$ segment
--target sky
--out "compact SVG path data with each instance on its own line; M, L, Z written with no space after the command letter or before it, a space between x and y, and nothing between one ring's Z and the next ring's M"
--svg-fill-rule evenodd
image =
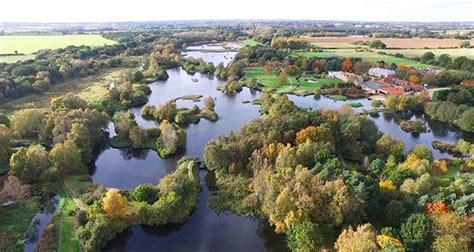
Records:
M469 21L474 22L474 0L322 0L277 0L271 1L247 0L221 1L211 0L94 0L1 0L0 7L0 22L97 22L120 21L149 21L172 20L233 19L290 19L323 20L372 21L399 21L422 22L455 21Z

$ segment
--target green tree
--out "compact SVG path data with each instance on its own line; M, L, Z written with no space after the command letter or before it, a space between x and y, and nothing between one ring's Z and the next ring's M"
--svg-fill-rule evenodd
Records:
M296 225L289 229L286 236L288 247L293 251L303 252L307 251L309 252L314 251L318 251L321 249L324 238L318 225L308 221L304 221Z
M45 116L44 111L40 109L22 109L24 110L19 110L14 113L11 124L11 128L14 134L20 137L32 137L36 136L39 132L42 124L42 122Z
M387 45L380 40L375 40L371 42L369 46L372 48L381 49L386 49L387 47Z
M11 146L11 138L10 129L5 126L6 125L0 124L0 161L8 160Z
M10 167L9 174L18 177L22 182L29 183L38 182L41 175L46 170L50 167L50 163L48 158L48 154L44 147L40 145L33 145L28 147L22 147L15 152L11 157L10 162Z
M408 250L413 251L421 251L428 247L429 244L431 244L432 234L432 224L429 218L422 214L412 214L402 225L400 231L400 235L402 239L404 244Z
M419 144L417 144L410 150L410 154L414 154L415 155L420 159L425 159L429 161L432 161L433 157L433 155L431 151L423 145Z
M10 120L7 115L6 115L2 113L0 113L0 124L2 124L6 126L6 127L10 127Z
M427 52L423 54L420 58L420 62L422 63L426 63L431 60L434 60L435 58L435 57L434 53L430 52Z
M57 143L49 153L50 159L54 166L59 170L61 174L69 174L77 172L80 172L82 167L83 167L81 158L81 154L76 145L71 141L66 141L63 143Z
M132 194L135 200L142 202L146 202L150 204L154 203L157 199L157 190L152 186L147 184L143 184L138 186L134 189L134 190Z

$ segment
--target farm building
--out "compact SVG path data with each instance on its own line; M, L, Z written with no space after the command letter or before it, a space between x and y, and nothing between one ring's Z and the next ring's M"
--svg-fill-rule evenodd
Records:
M361 84L363 82L363 78L360 76L353 73L344 72L342 71L329 71L328 74L329 77L337 78L340 79L345 82L350 83L357 85Z
M404 88L400 86L389 86L387 87L381 87L378 91L379 93L387 95L387 94L394 95L403 95L405 92Z
M380 83L384 85L398 87L396 86L402 87L405 92L421 92L423 89L424 88L420 85L414 84L408 81L394 77L390 76L378 81Z
M362 89L371 94L377 94L379 91L383 86L379 83L372 81L368 81L361 83L360 86Z
M470 86L474 86L474 80L465 80L461 82L461 85Z
M379 68L370 68L368 72L369 75L374 76L380 78L388 77L394 75L395 75L395 71L389 69Z

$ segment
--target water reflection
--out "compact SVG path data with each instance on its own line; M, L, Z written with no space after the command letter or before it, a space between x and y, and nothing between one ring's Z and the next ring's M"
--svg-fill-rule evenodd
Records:
M212 181L212 174L201 169L200 174L202 191L200 192L197 206L191 217L187 222L177 225L156 226L152 227L148 226L136 226L129 229L114 239L105 249L105 251L207 251L287 251L283 235L276 235L265 221L250 217L245 217L232 214L224 214L218 215L211 209L207 205L209 198L210 188L213 188Z

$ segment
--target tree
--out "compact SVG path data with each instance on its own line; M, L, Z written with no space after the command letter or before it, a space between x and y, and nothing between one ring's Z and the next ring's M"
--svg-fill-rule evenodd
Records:
M22 109L24 110L19 110L15 112L11 123L12 123L11 128L14 134L20 137L34 137L39 133L42 122L45 116L44 111L40 109Z
M455 236L451 235L442 235L438 237L437 237L433 243L432 247L434 252L438 252L457 251L469 251L469 244L464 241L457 239Z
M419 82L419 79L417 75L411 75L409 78L409 80L410 82L415 84L419 84L420 80Z
M360 75L366 74L369 70L369 69L373 67L373 66L372 62L364 60L365 61L356 62L354 65L354 73Z
M210 96L205 98L204 99L204 104L206 108L207 109L211 111L213 111L215 107L215 103L214 99Z
M472 223L467 217L459 215L453 212L437 212L430 214L433 224L434 229L434 233L436 237L441 237L447 235L451 236L463 244L470 244L474 236L474 232L472 227Z
M421 251L425 249L431 243L432 233L431 235L432 229L432 225L430 219L423 214L413 214L401 225L400 235L405 245L409 250L414 251Z
M318 225L308 221L304 221L292 227L287 233L287 243L289 248L293 251L304 252L319 251L322 246L324 238L322 232L321 234L321 229Z
M278 77L278 82L281 84L286 84L286 83L288 79L288 75L285 71L281 71Z
M2 124L6 126L6 127L10 127L10 120L7 115L6 115L2 113L0 113L0 125Z
M373 107L377 109L378 108L382 107L383 103L381 100L373 100L371 104L372 106Z
M186 133L181 129L174 124L170 123L164 119L160 125L161 134L158 140L157 145L159 152L162 157L166 157L175 153L180 149L184 148L186 144Z
M54 166L63 174L68 174L76 172L80 172L82 167L83 167L81 158L81 154L76 145L71 141L68 140L63 143L57 143L49 153L50 159Z
M10 151L11 145L11 136L9 128L2 124L0 124L0 161L8 160Z
M106 194L102 201L103 203L103 207L104 211L108 214L108 216L116 218L122 218L126 216L128 209L127 200L121 195L117 189L109 189Z
M315 142L320 142L325 143L327 142L334 143L335 141L334 137L330 129L325 127L321 127L309 126L308 127L299 131L296 135L296 143L299 144L306 142L307 139L310 139Z
M430 161L433 159L433 155L431 151L426 147L425 146L420 144L416 144L410 151L410 154L413 154L420 159L425 159L429 161Z
M438 65L441 67L446 67L452 64L452 60L450 56L448 55L450 54L441 54L438 58Z
M9 174L18 177L22 182L29 183L38 182L42 173L50 167L50 163L48 158L48 154L44 147L40 145L33 145L28 147L22 147L11 156L10 163L10 167Z
M343 252L353 252L378 251L378 247L376 241L376 232L374 228L373 228L371 224L363 224L365 225L358 226L356 230L351 227L343 230L339 236L335 244L335 250Z
M434 60L435 58L435 57L434 53L430 52L427 52L423 54L420 58L420 62L422 63L426 63L431 60Z
M471 119L474 118L474 109L471 108L463 112L462 113L457 121L457 125L462 129L469 132L474 132L474 120Z
M152 186L147 184L143 184L138 186L134 189L134 190L132 194L135 200L142 202L146 202L150 204L154 203L157 199L157 190Z
M342 66L342 70L346 72L350 72L352 70L353 64L351 60L347 58L345 59L344 60Z
M369 46L372 48L381 49L386 49L387 47L386 43L385 45L381 40L375 40L371 42Z
M273 67L271 63L269 62L267 62L264 67L264 73L267 75L271 75L273 71Z
M462 41L460 44L460 48L470 48L471 47L470 42L471 41Z

